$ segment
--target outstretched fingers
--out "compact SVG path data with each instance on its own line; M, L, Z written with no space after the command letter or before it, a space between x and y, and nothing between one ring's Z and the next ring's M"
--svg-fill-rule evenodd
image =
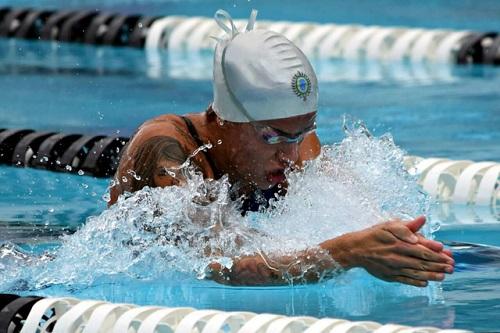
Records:
M406 227L407 227L414 233L415 233L422 228L426 221L426 217L424 216L419 216L413 220L406 223Z
M408 257L403 257L396 262L391 265L397 269L411 269L425 271L429 272L446 273L451 274L454 270L454 266L450 264L444 263L439 263L421 260L416 258Z
M417 243L419 239L416 234L409 229L405 224L395 221L387 223L383 228L383 229L391 234L395 237L400 240L408 243L415 244Z
M453 258L453 254L451 250L446 249L445 248L442 252L451 258Z
M418 233L417 236L419 241L417 242L420 244L426 247L435 252L440 252L442 251L444 247L442 243L437 241L432 240L425 238L422 234Z
M430 262L445 263L450 265L454 265L454 261L451 257L446 254L442 252L436 252L431 250L424 246L419 244L413 245L408 244L406 245L402 245L399 250L402 254Z
M405 276L397 276L393 279L394 282L398 282L401 283L418 287L426 287L428 284L428 282L426 281L415 279Z
M444 273L432 272L419 270L415 269L410 269L406 268L400 270L400 275L408 277L416 280L427 281L441 281L444 279L445 275Z

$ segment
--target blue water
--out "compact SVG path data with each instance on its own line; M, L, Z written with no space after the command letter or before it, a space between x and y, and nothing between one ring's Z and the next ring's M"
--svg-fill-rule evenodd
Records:
M92 46L70 45L8 40L0 40L0 101L0 124L6 128L31 127L42 130L130 135L145 120L164 113L180 114L203 111L212 99L211 72L211 55L202 54L194 59L190 54L157 53L160 62L152 61L152 56L141 50L128 49L96 48ZM456 159L489 160L500 161L500 96L497 91L500 86L500 68L485 66L457 68L444 65L424 66L395 66L372 63L316 61L314 62L320 81L320 101L318 117L318 134L323 143L330 144L339 140L343 136L340 130L342 115L347 113L363 120L375 134L391 132L399 145L411 155L446 157Z
M0 40L0 128L26 127L41 130L129 135L145 120L160 114L202 111L212 99L210 55L200 54L194 64L192 55L159 53L159 63L142 50L102 48L52 43ZM49 295L68 295L142 304L156 304L303 315L343 317L349 319L475 329L479 331L499 330L500 326L496 319L500 302L500 265L499 261L500 233L499 215L489 208L454 207L465 214L442 219L443 227L436 235L439 240L485 244L486 248L456 247L457 272L444 281L444 302L430 304L426 297L400 297L390 293L387 284L364 278L358 279L359 285L331 282L318 285L274 288L229 288L181 274L161 282L142 281L120 276L107 277L90 287L54 286L37 293ZM320 79L320 110L318 116L318 133L323 144L331 144L343 137L340 128L342 114L346 113L362 119L375 134L392 133L396 143L412 155L500 161L500 69L488 66L456 67L437 65L395 67L388 64L313 60ZM61 1L41 0L35 6L59 8L101 8L130 12L211 16L216 9L223 8L232 12L234 17L246 18L250 8L258 8L261 19L413 26L417 27L492 30L499 30L500 3L495 0L477 2L444 0L425 3L418 1L294 1L283 7L283 2L265 0L239 1L204 0L194 1ZM9 241L22 245L25 251L39 252L60 245L59 235L74 232L90 216L99 214L106 206L101 196L106 192L108 180L0 166L0 242ZM353 297L352 288L374 288L376 298ZM29 1L19 0L16 5L33 6ZM0 5L12 5L12 1L0 1ZM483 219L472 220L475 214Z

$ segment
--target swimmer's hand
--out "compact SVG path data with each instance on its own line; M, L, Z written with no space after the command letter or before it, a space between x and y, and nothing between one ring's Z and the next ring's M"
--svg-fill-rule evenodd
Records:
M362 267L374 276L386 281L397 282L420 287L426 287L429 281L443 281L445 273L452 274L454 267L451 251L444 250L441 243L426 239L416 232L425 224L425 217L420 217L408 222L396 221L390 221L356 232L346 234L336 238L323 242L320 246L329 252L332 257L346 269L357 267Z

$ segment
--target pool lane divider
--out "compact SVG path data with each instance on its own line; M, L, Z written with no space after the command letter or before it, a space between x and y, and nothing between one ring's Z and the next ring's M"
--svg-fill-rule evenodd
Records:
M228 312L216 310L197 310L189 307L173 308L154 306L138 306L131 304L115 304L103 301L91 300L80 300L68 297L50 298L35 296L20 296L12 294L0 294L0 333L18 332L23 333L102 333L106 332L115 333L131 332L142 333L170 332L174 333L217 333L221 332L234 333L343 333L355 332L360 333L467 333L471 331L455 329L443 329L428 327L414 327L392 324L382 324L371 321L350 321L342 319L326 318L319 319L307 316L295 317L273 314L260 314L249 312Z
M97 135L70 134L51 132L36 132L30 129L6 129L0 131L0 164L12 165L19 167L29 167L54 171L84 174L96 177L112 177L116 171L122 151L129 139L125 137Z
M471 31L352 25L322 24L307 22L287 22L257 21L257 27L272 30L283 34L311 57L350 59L373 59L387 61L398 61L467 64L481 64L500 65L500 33L493 31L487 32ZM38 9L1 7L0 12L0 37L80 43L153 49L166 49L178 51L192 51L212 50L215 42L209 37L221 37L222 33L213 19L205 17L169 16L125 15L118 13L93 10L44 10ZM246 20L235 20L235 25L242 31L246 24Z
M116 172L121 155L129 139L125 137L98 135L68 134L49 131L38 132L31 129L0 129L0 164L41 169L60 172L66 172L97 177L112 177ZM425 158L414 156L407 156L404 161L406 169L412 174L418 176L420 186L436 200L445 203L491 207L495 211L500 208L500 163L492 161L475 162L468 160L452 160L444 158Z

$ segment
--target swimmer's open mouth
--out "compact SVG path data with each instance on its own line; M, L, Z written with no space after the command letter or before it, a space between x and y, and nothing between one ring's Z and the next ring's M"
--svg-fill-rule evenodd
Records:
M267 174L267 180L271 183L276 184L282 182L284 182L286 178L285 175L285 170L283 169L277 169Z

